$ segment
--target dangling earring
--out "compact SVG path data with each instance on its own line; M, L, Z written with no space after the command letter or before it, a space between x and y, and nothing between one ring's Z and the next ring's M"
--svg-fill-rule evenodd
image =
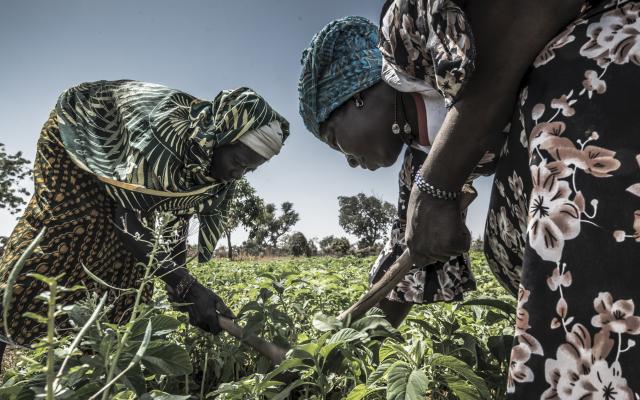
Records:
M356 108L360 109L363 108L364 104L364 102L360 93L357 93L353 96L354 98Z
M402 128L403 139L407 142L411 140L406 136L411 135L412 129L406 118L402 96L400 98L402 105L402 110L403 118L405 122ZM401 133L400 126L397 121L398 120L397 115L397 109L398 91L394 89L395 96L394 99L394 122L392 126L392 132L397 135Z
M405 122L403 126L403 130L406 135L410 135L412 133L412 129L410 125L406 116L404 101L402 97L400 95L402 113L403 117L403 118Z
M397 122L397 91L394 90L394 122L392 125L392 132L396 135L400 134L400 127L398 123Z

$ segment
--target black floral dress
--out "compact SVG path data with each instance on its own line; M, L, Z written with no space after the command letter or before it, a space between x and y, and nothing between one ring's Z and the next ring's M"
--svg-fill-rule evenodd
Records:
M535 60L530 72L523 82L507 145L502 152L495 179L486 231L487 258L495 270L508 263L522 266L515 343L511 356L508 389L511 399L587 399L628 400L637 399L640 392L640 349L636 344L640 330L640 314L635 309L635 301L640 299L638 266L640 262L640 137L638 130L640 103L636 97L640 90L640 3L632 1L605 1L583 14L548 44Z
M640 77L640 3L636 1L608 0L587 2L585 10L540 52L524 79L504 147L495 155L498 161L485 235L485 251L491 269L507 288L519 287L517 320L507 388L511 399L584 399L625 400L640 399L640 349L636 343L640 334L640 313L635 311L635 301L640 299L637 287L640 256L640 136L638 132ZM383 56L411 75L438 88L448 103L452 105L474 68L475 51L471 29L458 2L447 0L396 0L385 3L395 22L381 44ZM467 284L460 278L453 292Z

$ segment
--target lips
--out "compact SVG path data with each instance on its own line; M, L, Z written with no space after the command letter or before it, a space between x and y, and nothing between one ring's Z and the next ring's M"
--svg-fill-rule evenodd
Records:
M364 169L374 171L380 167L378 164L374 163L370 163L366 160L364 159L362 159L360 163L360 166Z

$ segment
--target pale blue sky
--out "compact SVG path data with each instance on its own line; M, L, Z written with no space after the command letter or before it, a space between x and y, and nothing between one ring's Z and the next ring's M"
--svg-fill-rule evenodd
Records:
M187 92L203 99L212 99L221 89L250 86L262 95L291 122L291 135L281 154L248 177L261 196L270 202L292 201L302 218L295 228L309 237L321 237L331 234L344 234L338 224L337 196L362 192L376 195L396 204L398 165L374 172L349 168L343 156L318 141L306 130L298 113L297 92L301 53L317 30L333 19L349 15L361 15L377 23L382 0L173 0L72 0L26 0L3 2L0 7L0 139L11 152L21 150L32 160L40 129L61 90L84 81L127 78L158 83ZM481 194L470 212L469 225L475 237L483 231L490 182L485 178L478 184ZM0 235L9 235L15 223L15 217L0 212ZM240 232L234 236L234 242L242 241L244 234Z

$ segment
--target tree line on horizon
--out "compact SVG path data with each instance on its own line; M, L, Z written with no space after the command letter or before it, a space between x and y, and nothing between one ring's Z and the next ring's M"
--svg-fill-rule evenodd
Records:
M291 231L300 219L300 215L294 208L293 203L286 201L278 205L266 202L257 194L255 189L243 178L237 182L234 197L230 204L225 232L226 242L218 247L215 254L233 259L234 254L255 256L272 255L310 256L317 255L343 256L348 254L369 255L379 251L382 239L396 214L395 206L375 196L368 196L363 193L352 196L339 196L339 224L347 233L356 237L358 241L352 244L347 238L332 235L322 238L308 238L301 232ZM11 154L6 151L4 144L0 143L0 209L4 209L14 216L20 213L30 193L24 186L24 180L32 175L31 162L23 157L21 152ZM233 233L237 228L242 228L249 232L248 239L239 246L233 246L231 238ZM0 256L7 238L0 236Z

